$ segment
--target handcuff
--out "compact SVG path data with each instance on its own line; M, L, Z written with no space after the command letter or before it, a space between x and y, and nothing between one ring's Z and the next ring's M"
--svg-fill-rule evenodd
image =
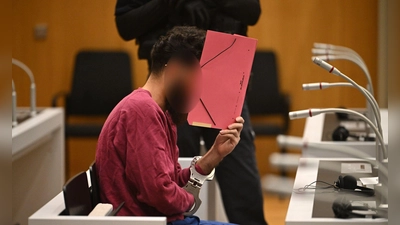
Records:
M196 171L195 166L197 162L201 157L202 156L195 156L192 161L189 169L190 171L190 177L187 183L183 188L183 189L194 196L195 202L191 209L183 214L183 215L187 216L191 216L192 215L197 211L200 206L202 202L200 198L199 197L199 193L202 186L205 181L209 181L213 180L215 171L215 169L212 170L210 174L206 175L203 175Z

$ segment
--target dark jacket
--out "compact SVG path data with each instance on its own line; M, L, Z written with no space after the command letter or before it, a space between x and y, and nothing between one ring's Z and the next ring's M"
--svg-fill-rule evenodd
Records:
M188 19L188 15L184 13L184 7L178 7L179 3L187 4L197 2L208 11L209 22L207 26L200 28L229 33L234 33L243 35L247 35L247 26L256 24L259 18L261 12L259 0L117 0L115 15L116 26L121 37L127 41L136 39L139 46L139 58L144 59L150 59L151 48L161 35L165 34L171 28L178 25L194 25L199 27L198 21L194 24L187 24Z

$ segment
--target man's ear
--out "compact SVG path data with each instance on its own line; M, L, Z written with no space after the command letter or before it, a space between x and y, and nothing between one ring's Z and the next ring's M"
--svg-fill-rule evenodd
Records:
M166 64L165 65L164 72L165 78L169 80L173 80L177 79L178 76L183 72L182 70L182 66L180 62L172 59L173 60L168 60L170 61Z

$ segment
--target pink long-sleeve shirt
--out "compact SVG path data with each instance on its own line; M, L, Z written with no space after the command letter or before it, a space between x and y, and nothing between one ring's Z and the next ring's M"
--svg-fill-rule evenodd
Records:
M187 211L194 203L194 197L181 188L188 182L190 170L181 168L178 162L179 151L177 145L177 134L176 127L168 113L163 111L152 98L149 91L142 89L137 89L121 101L113 110L108 117L100 134L96 154L96 161L102 202L111 203L115 208L122 202L126 202L118 215L123 216L167 216L168 222L183 219L183 212Z

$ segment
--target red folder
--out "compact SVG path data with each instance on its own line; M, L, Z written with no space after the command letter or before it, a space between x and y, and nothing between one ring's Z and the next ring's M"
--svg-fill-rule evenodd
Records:
M257 40L243 36L223 33L212 31L207 31L205 42L200 62L202 73L202 89L199 101L194 108L189 112L188 121L190 125L197 126L221 129L225 129L231 124L235 122L235 118L240 116L244 101L256 48Z

